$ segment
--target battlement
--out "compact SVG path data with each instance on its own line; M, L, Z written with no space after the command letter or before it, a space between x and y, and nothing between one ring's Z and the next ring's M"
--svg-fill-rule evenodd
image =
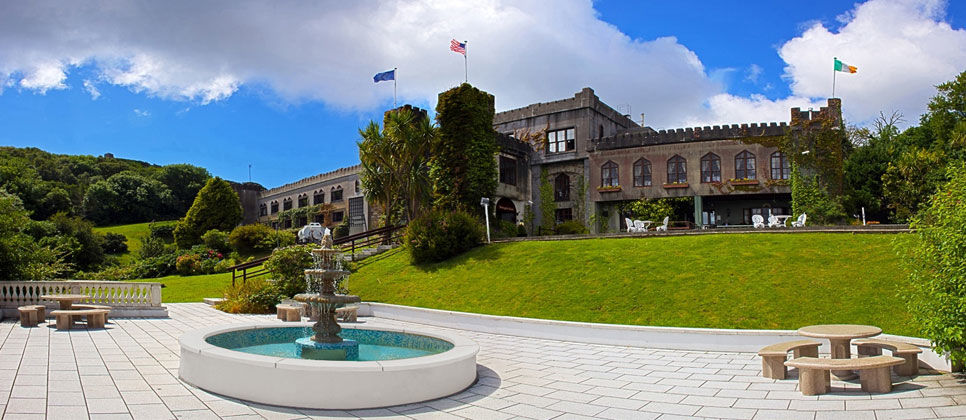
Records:
M802 112L800 107L791 108L790 113L790 117L791 125L796 126L806 123L811 124L815 122L832 120L836 124L841 123L841 99L837 98L828 98L826 107L820 107L819 111L814 111L810 109Z
M358 174L362 168L360 163L352 166L341 168L314 176L309 177L278 187L261 192L260 196L263 197L284 193L309 185L322 182L349 175Z
M389 113L397 112L401 110L407 110L411 112L416 115L420 115L424 119L429 119L427 110L412 106L411 104L405 104L405 105L392 109L385 111L384 116L384 121L391 114Z
M601 101L590 87L585 87L573 97L554 101L532 104L525 107L499 112L494 115L494 125L535 117L586 108L592 108L611 119L619 122L628 127L638 126L634 121L620 113Z
M630 130L619 133L614 136L591 140L588 151L609 150L654 145L719 140L735 140L743 138L781 136L785 134L789 128L788 124L784 122L739 124L681 128L655 131L656 130Z

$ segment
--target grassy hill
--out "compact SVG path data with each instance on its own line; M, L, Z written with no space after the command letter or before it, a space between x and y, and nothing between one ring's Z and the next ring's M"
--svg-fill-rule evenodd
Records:
M142 240L150 235L150 230L149 225L152 223L139 223L135 224L121 225L101 227L95 227L93 232L106 233L117 233L125 235L127 238L128 252L124 254L120 255L121 263L128 264L133 257L142 246ZM156 222L159 224L174 224L174 220L169 222Z
M360 262L348 285L363 300L478 313L576 321L642 325L758 329L791 329L818 323L857 323L881 326L886 333L918 335L898 293L904 277L892 242L905 237L891 234L807 234L736 234L507 243L484 246L456 258L435 265L411 266L407 252L401 249Z

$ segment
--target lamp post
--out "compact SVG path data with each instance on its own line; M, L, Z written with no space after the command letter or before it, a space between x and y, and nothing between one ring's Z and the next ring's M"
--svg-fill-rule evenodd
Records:
M486 224L487 239L487 243L490 243L490 230L489 223L488 206L490 202L489 198L483 197L480 204L484 207L485 220Z

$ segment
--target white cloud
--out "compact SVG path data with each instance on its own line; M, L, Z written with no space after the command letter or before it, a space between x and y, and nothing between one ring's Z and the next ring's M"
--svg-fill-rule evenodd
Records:
M91 97L92 100L96 100L102 95L94 83L90 80L84 80L82 84Z
M69 72L77 66L90 66L98 83L122 86L148 95L204 104L229 98L245 85L274 92L285 102L320 101L343 110L370 110L392 95L392 86L372 83L371 75L397 66L399 100L435 103L436 94L463 81L463 57L448 50L450 38L468 40L469 82L495 95L498 110L569 97L588 85L609 105L630 104L634 113L644 112L655 127L787 119L790 106L806 108L823 103L831 88L831 56L860 67L857 75L840 74L837 90L849 119L857 123L896 107L914 122L937 85L966 68L966 34L942 21L945 3L935 0L871 0L836 18L842 26L833 30L813 21L801 28L802 34L778 48L793 95L777 99L728 95L725 75L733 69L707 70L697 55L672 36L649 40L632 39L598 17L590 0L556 1L552 7L539 0L481 0L467 3L447 0L401 0L346 2L265 2L250 0L227 2L45 2L0 2L0 83L41 92L65 88ZM763 69L750 63L744 78L757 84Z
M143 110L137 108L133 109L133 111L136 116L145 118L150 116L151 115L150 111L146 110Z

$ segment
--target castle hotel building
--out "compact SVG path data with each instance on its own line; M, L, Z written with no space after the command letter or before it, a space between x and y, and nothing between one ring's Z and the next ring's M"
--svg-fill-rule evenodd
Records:
M535 226L542 225L540 185L547 181L553 190L553 214L557 222L578 219L593 230L619 231L625 229L622 205L641 198L691 197L694 212L686 218L697 226L750 225L752 215L790 214L789 157L777 149L774 141L800 125L829 120L834 124L841 123L841 101L833 98L818 111L791 109L790 123L774 122L657 130L641 125L602 102L590 88L584 88L573 97L546 103L539 103L494 114L494 125L500 150L496 158L499 170L499 182L490 208L496 218L516 223L522 222L526 206L532 206ZM328 216L317 220L285 220L282 229L314 221L332 226L347 218L352 233L378 227L359 186L360 165L356 165L311 177L280 187L260 192L257 200L258 222L270 224L277 223L277 214L285 210L329 202Z

